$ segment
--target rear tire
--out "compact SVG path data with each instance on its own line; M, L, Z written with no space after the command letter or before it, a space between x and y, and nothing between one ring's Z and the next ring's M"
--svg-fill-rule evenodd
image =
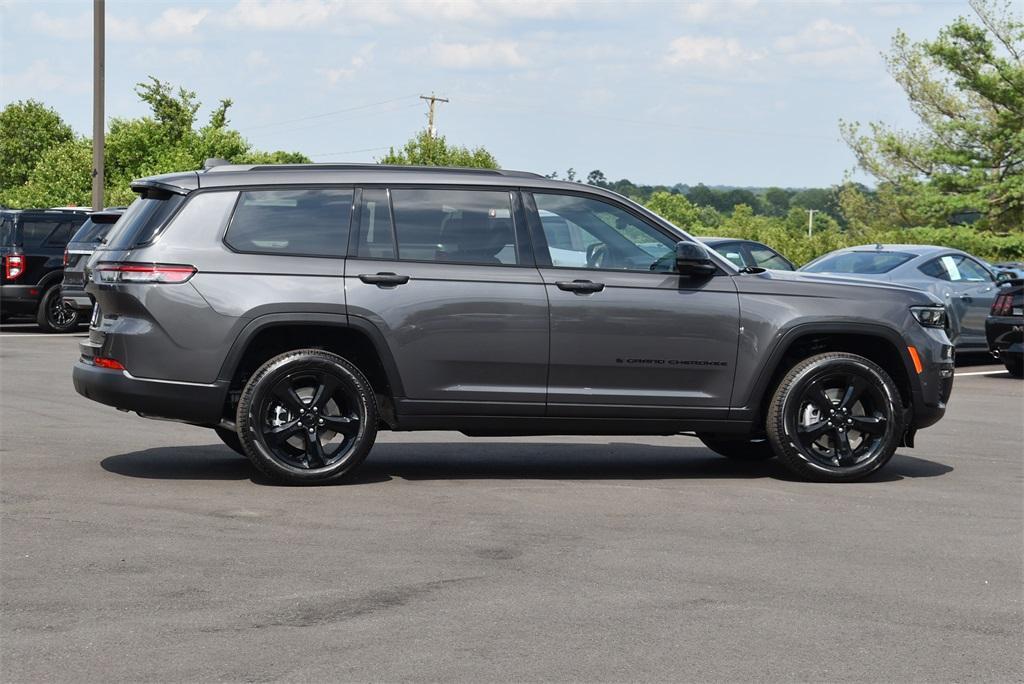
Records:
M63 304L61 288L58 284L47 289L40 302L36 317L38 326L46 333L63 333L70 332L76 329L79 323L80 315L78 311Z
M1007 371L1013 377L1020 378L1024 377L1024 354L1013 354L1007 353L1003 358L1004 365Z
M782 378L769 404L766 427L772 447L784 465L799 477L820 482L841 482L858 480L883 467L894 454L904 432L903 411L898 390L886 371L865 357L847 353L831 352L813 356L798 363Z
M243 456L247 456L237 433L228 429L221 427L215 427L214 430L223 443L234 451Z
M375 395L370 384L354 365L337 355L318 349L301 349L282 354L267 361L252 375L241 393L237 413L238 436L246 455L259 470L277 481L290 484L325 484L339 482L352 472L366 457L375 440L378 418Z
M698 434L697 436L706 447L720 455L739 461L761 461L771 459L776 455L767 439L733 438L728 438L711 435Z

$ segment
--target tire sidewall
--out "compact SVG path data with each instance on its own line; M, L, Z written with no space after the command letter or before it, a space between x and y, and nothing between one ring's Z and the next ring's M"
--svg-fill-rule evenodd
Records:
M885 371L867 359L850 355L822 357L796 371L795 377L780 384L785 390L781 398L780 413L781 434L772 437L773 447L782 455L785 462L792 465L797 461L801 470L816 479L842 481L859 479L884 466L890 459L898 446L903 429L902 404L896 387ZM803 393L807 386L819 378L835 372L855 373L868 380L879 389L888 405L889 418L883 439L883 446L872 458L852 466L830 468L815 461L804 452L794 434Z
M251 378L244 388L240 398L236 420L238 435L246 455L260 470L277 480L292 484L325 484L340 480L364 460L375 440L377 419L376 401L369 383L354 366L341 357L324 351L311 349L288 352L266 362ZM281 378L300 370L317 370L330 372L350 386L359 404L356 408L360 419L359 430L347 456L338 462L324 467L311 470L294 467L275 458L257 434L260 417L257 413L269 392Z

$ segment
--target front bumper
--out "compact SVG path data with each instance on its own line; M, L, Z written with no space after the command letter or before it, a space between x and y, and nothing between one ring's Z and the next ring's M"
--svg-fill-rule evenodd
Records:
M77 392L86 398L123 410L133 411L147 417L175 420L202 425L216 425L221 421L229 384L223 380L210 384L188 383L132 377L129 372L98 367L87 361L79 359L73 367L73 383Z

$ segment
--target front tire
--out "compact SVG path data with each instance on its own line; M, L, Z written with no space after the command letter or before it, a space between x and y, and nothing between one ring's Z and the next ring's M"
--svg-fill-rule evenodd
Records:
M718 454L734 460L745 461L761 461L774 458L775 454L770 443L767 439L729 438L703 434L696 435L704 445Z
M354 365L337 355L318 349L303 349L285 353L269 360L256 371L243 388L237 411L238 436L245 454L258 469L275 480L291 484L326 484L341 481L364 460L375 440L378 418L375 396L369 383Z
M45 333L63 333L70 332L76 329L79 323L80 316L79 312L63 303L60 285L51 287L44 293L37 312L37 324Z
M786 467L802 478L825 482L857 481L883 467L894 454L904 432L902 403L895 384L886 371L865 357L849 353L831 352L814 356L797 363L780 382L769 405L766 428L773 450Z

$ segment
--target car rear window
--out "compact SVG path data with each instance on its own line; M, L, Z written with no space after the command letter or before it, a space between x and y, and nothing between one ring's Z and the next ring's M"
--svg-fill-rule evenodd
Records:
M149 197L141 197L132 203L107 235L102 248L112 250L125 250L150 242L184 198L179 195L171 195L165 198Z
M344 256L347 248L353 193L351 188L333 189L284 189L242 192L228 228L225 240L229 246L240 252L267 253L300 256Z
M70 242L77 243L93 243L100 242L109 232L116 223L110 220L95 221L90 217L74 234Z
M14 242L14 237L15 221L10 215L0 217L0 246L11 246Z
M911 253L887 251L855 251L827 256L807 266L803 270L807 272L820 273L877 274L886 273L917 256Z

